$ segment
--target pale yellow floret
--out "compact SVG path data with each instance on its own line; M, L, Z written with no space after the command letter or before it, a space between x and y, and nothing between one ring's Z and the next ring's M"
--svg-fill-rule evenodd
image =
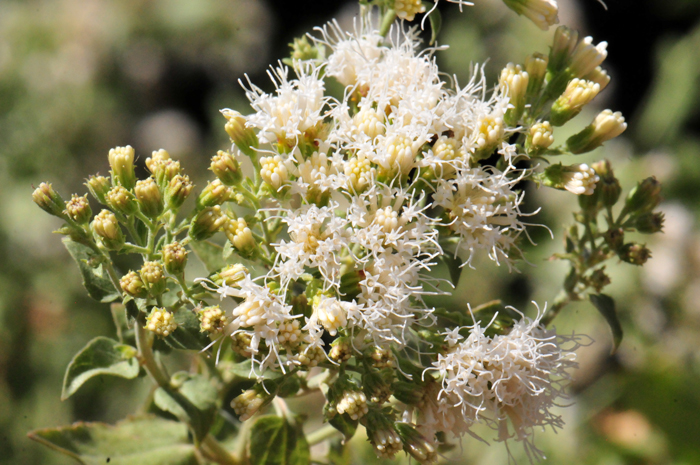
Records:
M364 393L357 391L344 391L341 399L336 406L336 409L339 414L347 413L352 420L357 420L362 417L368 412L367 399Z
M355 193L359 193L363 191L368 187L376 172L376 169L372 167L371 161L362 154L360 154L356 157L351 158L344 164L344 172L348 180L348 188Z
M299 321L295 319L291 321L287 321L279 325L278 340L282 345L293 346L300 344L302 337Z
M265 399L255 389L248 389L241 394L232 401L231 405L241 421L246 421L253 415L263 406Z
M590 195L594 192L596 184L599 179L594 170L586 164L577 164L568 167L568 170L563 173L564 179L564 188L569 191L577 195Z
M394 5L394 9L398 18L408 21L413 21L416 14L425 13L426 9L425 5L423 4L421 0L395 0Z
M486 150L494 147L503 139L505 131L504 125L502 117L490 115L482 118L478 125L478 130L475 136L475 142L478 150Z
M384 134L385 130L382 114L377 112L374 108L362 108L353 118L353 122L358 131L362 132L372 139L376 138L379 135Z
M178 325L174 320L174 314L162 308L160 309L154 309L147 318L147 320L145 328L150 331L162 337L166 337L174 332Z
M384 143L386 151L386 160L389 172L394 172L398 168L399 173L404 176L408 174L414 166L415 156L412 145L413 141L408 137L401 135L394 135L387 137Z
M533 125L530 130L531 141L531 145L536 148L541 149L545 149L552 145L554 141L553 134L553 129L551 125L548 121L543 121L545 122L540 122Z
M248 252L254 248L255 248L255 240L251 231L244 218L239 218L235 219L230 219L228 223L225 227L225 234L234 247L240 251L244 252Z
M277 190L289 180L289 175L288 170L284 163L283 159L279 154L271 157L262 157L260 160L260 174L263 180L270 185L273 189Z

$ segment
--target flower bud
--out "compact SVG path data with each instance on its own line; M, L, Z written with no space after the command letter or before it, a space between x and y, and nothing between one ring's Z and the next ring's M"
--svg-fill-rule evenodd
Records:
M600 146L605 142L620 135L628 127L620 112L613 113L611 110L603 110L594 120L591 124L579 133L569 138L566 143L568 150L575 154L579 154L591 151Z
M111 183L109 179L105 177L101 176L90 176L86 184L87 187L92 196L99 202L104 205L108 205L107 195L111 188Z
M590 81L597 83L600 87L600 91L606 88L609 83L611 79L605 70L598 66L592 71L583 77L585 80Z
M217 305L216 306L206 307L202 309L198 312L200 323L200 332L218 333L222 332L228 323L228 319L223 310Z
M364 392L370 400L372 402L380 405L388 401L392 394L391 384L394 379L394 369L384 369L382 370L366 370L362 377L362 384Z
M604 238L609 248L614 251L620 250L623 244L624 240L624 230L620 228L615 229L610 229L604 234Z
M310 44L306 36L302 36L301 38L294 38L293 43L289 44L289 45L292 50L291 55L291 59L294 61L302 61L313 60L319 58L319 50L315 47Z
M600 91L600 85L593 82L575 78L569 82L565 91L554 103L551 108L550 119L551 124L555 126L561 126L580 113L584 106L591 102Z
M545 31L551 26L558 23L558 7L556 1L552 0L504 0L504 4L519 15L524 15L534 23L541 29Z
M487 115L480 119L477 126L478 129L472 137L475 141L476 151L474 155L475 161L490 156L491 152L502 140L505 134L505 127L502 117L495 115Z
M313 347L307 346L302 350L300 349L298 354L297 359L300 365L306 368L311 368L317 366L321 362L325 360L325 352L321 348L314 346Z
M145 328L159 336L166 337L171 334L177 329L178 325L174 320L174 314L163 308L156 308L154 307L147 318L147 322Z
M260 160L260 174L263 180L276 191L289 180L289 171L284 161L280 155L277 155L269 157L262 157Z
M114 211L126 216L132 215L138 211L138 204L133 194L122 186L118 185L112 188L107 195L108 204Z
M168 163L171 159L169 154L165 149L161 149L157 151L153 151L151 156L146 159L145 163L147 167L152 174L155 174L158 169L158 165L162 163Z
M318 321L331 336L335 336L340 328L344 327L347 323L346 315L347 313L341 301L334 297L329 297L322 294L317 294L312 301L313 312L316 316Z
M582 77L592 72L604 61L607 56L607 42L601 42L595 46L592 43L593 38L589 36L580 41L571 56L571 60L570 69L575 77Z
M610 277L604 271L605 267L601 267L603 268L598 269L593 272L587 282L596 290L596 292L600 293L602 289L611 283Z
M66 207L65 212L72 220L79 224L83 225L87 224L92 216L92 212L86 195L81 197L74 194L70 201L65 202Z
M148 291L145 286L142 280L140 275L135 271L131 271L120 279L120 286L125 293L132 297L137 298L146 298L148 295Z
M409 454L421 464L431 464L437 461L437 449L434 442L424 437L415 429L407 423L397 422L395 428L402 440L404 451Z
M246 128L246 119L239 112L229 109L225 109L220 111L227 120L225 127L226 132L237 147L244 153L249 156L255 155L255 151L253 149L258 147L258 139L253 128Z
M147 261L142 266L140 272L141 278L151 295L155 297L166 291L166 280L162 266L159 262L153 261Z
M366 395L362 392L357 390L344 390L336 406L336 410L338 414L346 414L353 420L357 420L367 414L368 410Z
M421 13L425 13L426 9L425 5L423 4L421 0L395 0L393 8L395 11L397 17L406 21L412 21L415 19L415 15Z
M288 320L279 324L277 339L281 345L287 348L296 348L302 341L302 334L298 318L293 320Z
M166 202L169 208L175 210L179 209L190 194L193 188L193 185L190 181L188 175L180 175L178 174L171 179L166 190Z
M608 160L603 160L593 164L592 167L599 176L600 180L596 188L599 192L599 199L604 207L611 207L615 205L618 200L621 193L621 187L619 182L614 175L612 168Z
M200 209L206 207L211 207L216 205L220 205L227 201L231 198L231 190L226 186L218 178L213 181L209 182L197 199L197 208Z
M566 68L569 64L571 55L576 47L578 40L578 32L565 26L559 26L555 32L553 44L550 50L548 66L549 72L554 76Z
M55 191L50 183L41 183L38 188L35 189L32 195L33 201L41 208L49 214L60 217L64 217L64 211L65 203L59 194Z
M650 212L640 215L635 221L634 225L638 232L645 234L652 234L662 232L665 219L663 212Z
M239 417L239 421L246 421L272 400L273 397L263 391L265 390L253 388L255 389L248 389L231 401L231 406Z
M528 151L534 154L539 154L551 146L554 141L553 134L553 129L550 123L546 121L542 122L538 122L531 127L526 140L526 147Z
M142 213L150 218L157 218L163 212L164 204L160 190L155 180L151 177L147 178L147 179L138 181L134 189L135 193L140 205Z
M198 212L196 216L192 220L190 228L189 235L193 240L200 241L207 239L212 236L222 228L228 221L228 216L223 215L219 206L205 208Z
M387 368L393 368L395 365L394 355L390 348L375 346L370 348L365 351L365 355L369 356L371 359L372 366L378 369Z
M134 170L134 149L130 146L118 147L110 150L108 156L112 177L117 183L127 189L132 189L136 181L136 178Z
M526 94L526 100L529 101L539 94L545 79L548 62L548 57L539 53L534 53L525 59L525 70L529 76Z
M381 410L375 409L371 409L368 415L368 420L366 424L368 440L370 441L378 458L390 459L403 449L403 443L399 435L394 428L393 422Z
M168 158L158 157L154 159L147 159L147 164L150 160L150 171L158 186L164 189L168 186L172 179L181 174L181 169L180 162ZM154 152L154 155L161 152Z
M247 268L241 264L233 264L226 267L214 275L212 277L212 281L219 286L233 286L245 278L249 273Z
M248 358L252 357L251 347L252 339L251 335L247 333L243 332L234 332L231 336L231 344L232 350L243 357ZM262 351L262 347L258 349Z
M626 199L625 204L626 210L634 214L639 214L649 212L656 208L660 202L661 198L661 183L654 177L649 177L640 182L631 190Z
M508 63L506 67L502 70L499 81L499 85L503 91L509 96L510 103L514 107L507 110L505 117L506 122L510 125L515 126L521 117L525 107L525 99L528 86L529 76L527 72L523 70L521 66Z
M393 394L396 399L408 405L418 405L423 399L423 395L422 386L416 383L401 381L397 381L392 384Z
M599 179L594 170L585 164L576 164L568 166L558 165L551 165L543 172L544 185L558 189L564 189L577 195L590 195L594 193L595 186Z
M227 186L233 186L239 184L242 179L242 174L240 166L237 160L231 153L223 151L218 151L216 155L212 159L210 168L220 181Z
M110 250L120 250L124 244L125 239L118 222L114 214L108 210L103 209L93 220L92 225L92 229L95 235L97 235L105 247Z
M621 260L631 264L639 266L644 265L649 258L651 258L651 251L646 246L635 243L630 243L623 245L618 254Z
M233 219L226 216L227 220L224 226L224 231L228 239L241 255L241 256L248 257L252 255L256 248L256 243L251 231L246 222L243 218Z
M331 348L329 352L329 358L333 361L339 364L343 363L347 361L351 358L352 354L352 346L349 338L345 337L339 337L331 344Z
M179 242L173 242L173 243L165 245L162 250L162 257L165 268L166 271L171 274L177 276L181 275L184 271L187 261L187 256L188 252L186 250Z

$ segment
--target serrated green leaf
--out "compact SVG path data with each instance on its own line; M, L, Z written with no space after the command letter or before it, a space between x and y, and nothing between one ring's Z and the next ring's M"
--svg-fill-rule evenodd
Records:
M112 302L118 299L120 295L113 285L104 269L102 264L99 264L101 257L92 249L84 245L73 241L65 236L62 240L67 250L78 266L83 279L83 284L91 298L104 303Z
M163 342L171 348L181 350L195 350L200 351L210 343L209 339L206 334L201 332L199 319L193 311L185 308L182 308L174 313L174 320L178 325L177 329L167 337L163 338Z
M65 400L73 394L90 378L101 375L110 375L130 379L136 378L139 373L140 366L136 357L137 349L105 337L100 336L91 341L79 352L72 359L65 374L61 399Z
M172 379L173 385L178 386L176 390L167 390L159 387L154 394L154 403L161 409L174 415L180 420L190 425L198 442L207 435L216 416L216 409L217 391L208 379L203 376L182 372L174 375Z
M611 330L613 338L613 341L612 354L618 349L623 337L623 331L618 318L614 300L610 296L603 294L590 294L590 300L606 320Z
M87 465L163 465L197 465L194 446L188 443L187 428L183 424L158 418L153 416L125 419L113 426L102 423L76 423L70 426L37 430L27 434L30 438L71 457L79 463Z
M195 254L210 273L216 272L225 266L226 262L223 256L223 248L220 246L209 241L196 241L192 240L189 245Z
M353 437L357 429L360 420L353 420L346 414L336 414L329 420L329 424L330 424L340 432L342 433L346 440L346 441Z
M269 415L257 419L251 429L251 435L248 447L250 464L255 465L308 465L310 461L310 452L309 447L300 425L289 423L285 418Z
M429 2L423 2L426 8L426 11L430 11L428 18L430 20L431 28L431 36L430 45L434 44L441 29L442 25L442 17L440 12L438 8L436 8L435 3Z

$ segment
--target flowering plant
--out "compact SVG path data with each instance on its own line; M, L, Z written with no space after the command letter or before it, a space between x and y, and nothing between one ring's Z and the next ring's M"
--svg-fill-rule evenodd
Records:
M311 463L310 445L352 437L361 424L378 457L390 458L403 450L421 463L433 463L452 440L465 434L488 441L478 424L495 430L497 442L519 441L531 460L544 456L532 440L535 428L564 425L555 407L566 396L577 347L587 340L581 335L562 336L548 325L569 302L589 299L609 323L617 346L622 335L612 298L600 292L609 282L604 263L613 257L641 266L651 254L645 246L624 240L626 231L660 232L664 217L656 211L661 187L653 177L642 181L619 203L622 189L609 163L563 165L557 156L590 152L627 129L622 115L605 109L585 128L555 147L553 130L570 122L611 80L600 66L606 57L606 43L596 44L564 26L557 28L549 54L532 53L522 65L508 64L492 89L478 66L466 86L440 75L434 56L442 47L421 48L420 29L409 24L420 13L430 20L434 42L441 22L435 5L405 0L360 1L361 13L350 33L334 21L293 43L291 57L269 71L277 91L268 94L248 80L244 85L253 112L245 116L231 109L221 110L233 145L210 159L214 178L200 191L191 207L186 202L194 187L178 162L159 149L144 161L151 176L137 181L134 149L120 146L109 152L110 177L90 176L86 186L102 210L93 217L87 194L65 201L45 182L34 191L34 202L66 223L59 230L91 297L111 305L119 340L98 336L73 358L62 386L64 400L93 376L112 375L132 379L146 372L157 385L147 403L153 414L133 417L112 428L88 424L33 432L32 437L79 459L116 456L124 463ZM525 257L521 246L528 238L529 218L538 212L524 209L527 185L565 190L580 198L574 225L567 229L564 252L554 257L571 263L560 294L530 317L498 300L448 309L430 303L456 286L463 267L474 267L480 254L513 271ZM545 29L558 20L554 0L504 0L508 6ZM297 398L323 393L323 426L305 435L302 415L290 406ZM191 369L170 374L163 359L174 351L190 353ZM199 257L208 272L194 276L189 254ZM336 97L326 90L332 80L344 90ZM133 269L122 273L115 261Z

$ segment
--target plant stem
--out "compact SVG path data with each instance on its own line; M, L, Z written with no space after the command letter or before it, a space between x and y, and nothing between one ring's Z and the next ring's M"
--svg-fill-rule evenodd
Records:
M239 465L240 462L211 435L207 435L202 442L202 447L205 453L209 458L217 463L224 465Z
M136 323L135 332L137 348L141 362L146 370L154 381L161 387L166 389L170 389L170 382L168 378L158 366L151 347L152 343L149 335L146 331L145 326L146 322L144 313L139 312Z
M541 323L545 327L549 325L559 313L567 304L571 302L571 296L563 289L557 296L554 301L552 306L547 314L542 318Z
M320 443L340 433L336 428L331 425L326 425L307 435L307 441L310 446Z

